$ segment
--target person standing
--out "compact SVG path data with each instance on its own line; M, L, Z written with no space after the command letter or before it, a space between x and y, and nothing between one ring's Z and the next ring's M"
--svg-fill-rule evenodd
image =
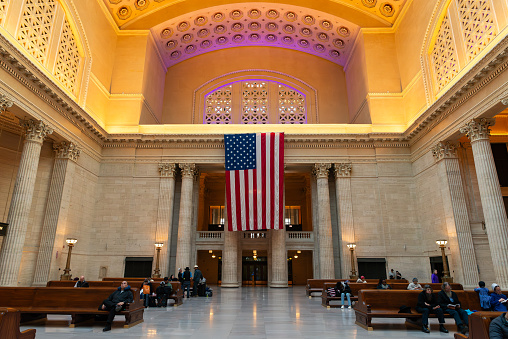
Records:
M448 333L448 330L444 326L445 321L443 309L438 305L437 296L433 292L431 285L425 285L425 289L418 295L418 300L416 308L416 312L422 313L422 331L426 333L430 333L428 326L428 318L431 313L435 314L438 318L440 326L439 329L441 332Z
M439 280L438 273L437 269L435 269L432 274L431 277L431 283L439 283Z
M442 284L442 290L438 294L438 303L445 313L447 313L454 317L456 323L459 329L462 334L466 334L468 331L468 316L466 312L461 308L461 303L456 293L452 291L451 285L447 282Z
M187 289L187 298L191 297L190 296L190 292L192 273L191 275L190 268L186 266L185 270L182 275L183 283L183 288L184 298L185 296L185 292Z
M184 283L182 268L179 268L178 270L177 279L181 284L183 287L183 281Z
M194 270L193 289L192 296L195 297L198 295L198 286L200 283L203 276L200 270L199 269L198 265L195 265L194 268L195 272Z

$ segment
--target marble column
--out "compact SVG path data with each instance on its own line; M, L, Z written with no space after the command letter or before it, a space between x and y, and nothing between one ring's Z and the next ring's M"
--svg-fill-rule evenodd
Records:
M228 231L228 225L229 221L227 217L227 205L224 210L225 222L223 235L224 237L224 242L222 254L222 274L221 287L226 288L236 288L240 287L238 276L239 275L238 268L239 237L242 232L238 231ZM240 263L241 261L241 254L240 256Z
M320 163L314 165L314 170L317 180L318 219L317 221L318 233L319 254L320 272L320 279L335 279L332 233L329 192L328 177L328 171L331 166L329 163Z
M174 163L161 163L158 167L160 175L159 196L157 220L156 229L155 242L159 242L164 244L160 252L160 273L162 277L168 276L169 272L169 257L171 240L175 187L175 171L176 167Z
M28 219L30 212L41 149L45 137L54 131L42 121L29 120L25 120L20 122L24 130L25 139L8 215L7 220L8 225L7 234L4 239L0 253L0 286L17 286L18 277L23 249L27 230Z
M51 279L50 274L56 279L59 272L53 272L52 267L57 263L51 259L56 257L56 252L65 244L64 239L66 232L67 219L69 211L73 179L75 171L75 164L80 154L80 150L77 145L71 142L63 141L64 142L54 144L55 157L43 225L39 249L37 257L33 282L32 286L46 286L47 281Z
M200 202L199 198L200 194L200 181L201 183L199 171L196 171L195 174L193 188L193 204L191 228L192 233L191 234L191 264L193 265L197 264L197 256L196 239L198 220L198 215L200 206Z
M459 130L461 133L465 133L471 142L478 183L489 243L497 283L503 288L508 288L508 224L507 217L491 147L489 138L490 132L490 128L494 123L493 119L480 118L472 120Z
M341 260L341 267L343 278L349 278L351 271L350 251L346 244L351 243L355 243L355 237L351 190L351 177L352 163L334 163L335 173L337 212L339 221L339 225Z
M269 230L271 239L271 276L270 283L269 287L280 288L284 288L288 287L288 266L287 262L286 239L286 232L285 228L278 230Z
M445 216L445 220L447 228L449 246L451 250L452 258L450 265L450 269L454 271L454 275L455 281L461 283L465 286L471 287L475 286L479 280L476 257L472 237L470 224L460 170L459 160L457 154L456 146L448 141L444 142L439 142L436 146L432 148L432 153L437 163Z
M319 238L318 215L318 209L317 186L316 175L310 175L310 181L309 190L310 200L306 200L311 204L311 211L313 230L314 236L315 242L314 240L313 261L313 278L318 279L320 275L319 254Z
M181 169L182 179L180 203L178 233L176 257L176 267L181 267L182 269L193 266L191 262L192 234L192 214L193 210L192 206L193 196L193 188L195 172L195 164L178 164Z

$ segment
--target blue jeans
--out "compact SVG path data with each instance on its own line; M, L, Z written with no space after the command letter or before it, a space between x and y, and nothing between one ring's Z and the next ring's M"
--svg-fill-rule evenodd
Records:
M344 295L348 296L347 297L349 307L350 305L351 307L350 293L341 293L341 304L344 305Z
M459 326L463 324L468 325L468 316L466 312L461 308L453 310L453 309L446 308L444 311L444 312L449 314L453 317L455 321L457 326Z
M184 281L183 284L183 292L185 296L185 292L187 289L187 298L189 298L190 291L190 287L191 285L190 281Z
M142 294L142 299L144 299L144 306L147 307L149 306L149 299L150 295L148 294Z

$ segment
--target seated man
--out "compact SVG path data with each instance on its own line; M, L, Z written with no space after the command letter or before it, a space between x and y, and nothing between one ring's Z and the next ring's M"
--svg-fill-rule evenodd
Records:
M422 313L422 331L426 333L430 333L428 322L429 314L436 314L439 320L440 325L439 329L441 332L448 333L448 330L444 326L445 320L443 311L438 304L437 297L433 292L431 285L425 285L425 290L419 294L416 309L417 312Z
M83 276L81 276L74 286L74 287L79 288L85 288L89 287L89 286L88 282L85 281L85 277Z
M120 287L107 298L99 308L99 310L104 310L109 311L109 315L107 320L107 324L103 331L105 332L111 330L111 325L115 316L116 312L119 312L125 309L126 305L133 302L133 295L130 286L128 286L127 281L123 281Z
M508 338L508 312L507 312L496 318L491 321L489 329L489 338L492 339L503 339Z
M438 294L438 303L443 311L453 316L458 327L460 332L465 335L468 331L468 316L466 312L461 308L461 304L456 293L452 291L451 286L448 282L444 282L442 286L442 290Z
M410 283L407 287L408 290L422 290L422 286L418 283L418 279L417 278L413 278L412 283Z
M502 294L500 286L496 284L492 284L494 293L491 293L490 298L490 304L492 308L492 311L503 312L507 312L507 297L503 294Z

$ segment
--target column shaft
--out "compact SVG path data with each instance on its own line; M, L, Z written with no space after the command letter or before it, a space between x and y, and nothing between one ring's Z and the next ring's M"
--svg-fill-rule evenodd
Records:
M192 231L191 227L192 215L192 204L193 194L194 172L195 168L194 164L184 164L179 166L182 170L182 181L178 231L177 249L176 256L176 267L180 267L183 268L191 266L191 241Z
M0 286L16 286L17 284L21 260L27 229L28 219L30 212L42 144L46 135L51 134L52 130L41 121L28 120L22 122L26 135L14 188L7 220L8 226L6 238L5 236L0 253Z
M352 207L351 184L350 174L352 166L348 163L342 164L335 164L335 174L336 192L337 208L339 221L341 256L341 265L343 278L348 278L350 274L351 270L350 250L347 246L348 243L355 243L355 237L353 213Z
M288 287L288 270L286 244L286 232L285 228L278 230L270 230L271 238L271 272L270 287L281 287L283 288Z
M162 277L169 275L169 257L171 241L172 225L175 187L175 164L169 163L159 164L159 171L161 176L160 180L158 210L156 230L156 237L155 242L165 243L160 252L160 269Z
M318 241L319 245L320 279L335 279L334 265L333 250L332 233L330 207L328 177L328 169L332 166L329 164L316 164L315 169L317 180L318 210L318 224L319 230Z

